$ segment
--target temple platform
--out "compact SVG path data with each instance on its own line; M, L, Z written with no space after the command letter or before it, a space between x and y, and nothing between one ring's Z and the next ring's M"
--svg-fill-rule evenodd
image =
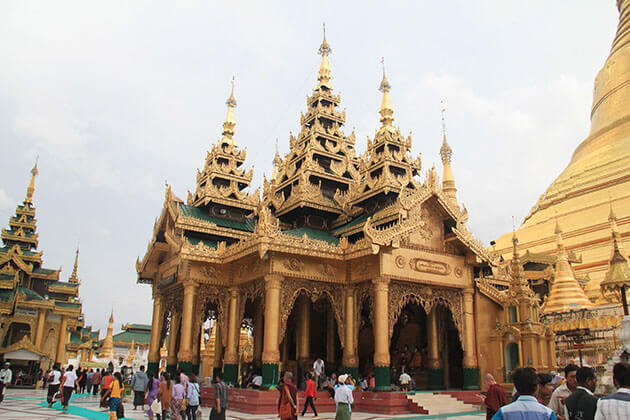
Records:
M455 390L443 390L441 391L384 392L354 392L354 399L353 412L357 412L390 415L421 414L427 415L449 413L471 413L479 411L481 402L479 396L480 390L461 391ZM230 388L228 394L228 404L229 410L258 415L272 415L277 414L277 406L279 394L277 390L268 391L234 388ZM335 404L328 392L317 392L315 405L319 413L330 413L335 412ZM211 406L214 395L214 387L201 387L203 406ZM301 409L303 406L303 393L299 392Z

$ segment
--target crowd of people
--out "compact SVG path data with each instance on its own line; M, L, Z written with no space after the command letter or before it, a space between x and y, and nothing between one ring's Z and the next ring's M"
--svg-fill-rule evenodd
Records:
M200 386L195 375L187 375L179 369L172 378L167 372L162 372L157 378L151 373L146 373L143 365L135 374L128 369L114 372L110 369L103 368L91 369L75 369L71 364L63 369L56 363L51 370L42 376L43 386L47 388L47 397L48 407L51 408L56 401L60 400L62 409L67 411L71 395L75 392L99 397L100 407L109 412L109 419L114 420L124 417L124 410L122 404L123 395L125 388L133 393L133 410L139 409L145 411L150 420L165 420L169 418L173 420L197 420L198 412L201 402L201 395ZM224 406L227 402L227 387L226 392Z
M595 394L597 383L597 375L592 367L579 367L574 364L567 365L564 370L564 377L556 374L537 373L535 369L528 367L516 369L512 376L514 387L512 402L508 404L504 388L495 381L491 374L486 374L483 379L488 391L483 399L486 406L486 420L520 420L524 419L543 420L617 420L630 419L630 364L618 363L613 367L613 381L618 392L598 398Z

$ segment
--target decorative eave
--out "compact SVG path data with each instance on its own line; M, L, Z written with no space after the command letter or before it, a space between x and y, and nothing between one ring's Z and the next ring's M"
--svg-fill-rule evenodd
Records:
M497 266L497 259L491 256L477 239L475 239L471 232L470 233L464 224L461 224L456 227L453 227L452 230L455 234L458 240L459 240L469 249L483 261L487 263L492 266Z
M78 283L73 284L69 283L67 284L61 284L57 283L49 285L48 290L50 292L70 295L73 297L78 295Z
M486 277L475 278L475 284L478 290L484 295L500 306L504 306L505 302L505 292L499 290L495 287L492 284Z
M33 344L33 343L27 336L23 336L21 340L7 347L0 348L0 354L4 354L10 352L23 349L31 352L40 356L46 356L45 352L44 352Z
M13 241L21 243L25 243L29 244L33 246L33 248L37 248L38 244L38 234L36 233L31 234L30 236L26 234L22 228L21 228L16 231L10 231L6 229L2 229L0 236L1 239L5 241Z

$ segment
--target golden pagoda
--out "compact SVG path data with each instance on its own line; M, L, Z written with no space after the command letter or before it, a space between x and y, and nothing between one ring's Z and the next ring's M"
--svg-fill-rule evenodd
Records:
M0 249L0 354L9 348L14 350L27 340L31 342L31 346L24 347L25 352L35 349L35 355L44 355L49 361L64 364L68 359L76 356L82 336L81 331L83 327L82 305L78 297L79 281L77 274L78 254L75 260L75 268L67 283L59 280L61 270L44 268L42 260L43 252L37 251L38 241L36 211L33 201L36 177L38 173L37 162L31 171L31 176L23 203L17 206L15 214L9 221L9 229L2 229L1 236L3 245ZM28 372L28 368L24 366L23 371ZM21 366L18 360L15 366ZM45 370L49 366L42 366Z
M564 312L570 310L589 308L594 306L588 299L584 291L576 279L570 265L562 236L563 232L557 222L555 231L558 250L558 254L554 279L548 299L544 302L543 313L558 312Z
M630 35L630 0L616 0L620 14L618 27L608 58L595 80L591 119L591 129L589 135L575 150L569 164L534 205L517 232L523 249L538 253L553 254L558 252L555 246L554 223L557 216L564 229L563 237L566 244L566 249L582 255L582 262L574 266L578 276L588 275L590 280L585 289L588 298L595 303L600 297L600 283L606 275L610 245L607 219L609 196L619 214L618 223L622 238L630 237L630 149L630 43L626 42ZM505 234L496 241L496 252L507 259L510 252L510 234Z
M524 352L550 337L539 321L537 298L525 280L504 291L511 284L506 273L488 279L485 275L497 268L497 262L466 228L468 212L457 200L452 164L453 151L446 140L446 129L434 145L443 162L443 182L434 167L427 169L421 181L421 159L411 157L412 140L393 125L392 89L384 70L380 86L380 124L363 155L356 157L354 134L343 133L347 113L338 111L341 97L333 92L329 57L332 51L324 32L318 78L306 101L307 113L300 115L300 134L289 134L289 152L282 157L276 150L272 178L265 178L262 197L244 192L252 177L243 175L244 154L234 142L234 94L230 96L223 136L208 155L204 171L197 174L197 189L184 204L167 184L164 205L144 256L137 261L138 282L152 286L153 313L148 370L154 373L159 367L161 347L167 342L167 370L199 371L199 362L202 357L204 376L212 369L223 370L227 383L237 384L239 369L251 359L251 366L262 374L264 387L278 383L280 367L295 371L300 378L320 356L332 370L361 374L374 373L377 391L389 390L392 378L406 365L422 388L479 388L479 372L502 371L504 353L495 348L518 328ZM500 340L490 343L491 327L505 318L506 303L515 298L525 313L519 325L501 331ZM548 347L541 346L528 358L535 367L549 370L553 359ZM209 319L212 326L207 343L202 327ZM251 336L243 334L242 324L252 329Z
M611 207L609 220L611 224L613 246L611 256L609 260L607 275L601 285L603 293L611 292L620 296L620 301L623 303L624 315L629 315L626 291L630 286L630 265L627 258L623 254L621 248L621 238L617 223L616 215Z
M101 347L98 357L102 359L113 358L114 354L113 353L113 327L114 319L113 312L112 310L109 320L106 336L103 341Z

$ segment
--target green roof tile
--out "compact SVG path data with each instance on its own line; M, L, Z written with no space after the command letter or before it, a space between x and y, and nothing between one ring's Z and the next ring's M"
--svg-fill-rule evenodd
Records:
M58 270L51 269L41 268L37 268L33 270L33 273L42 274L51 274L57 271Z
M53 281L55 282L51 282L50 285L67 286L77 288L79 287L79 284L77 283L64 282L58 281Z
M359 217L337 228L332 231L332 234L337 234L347 229L357 225L366 221L371 215L366 214Z
M113 335L113 342L120 341L130 343L133 341L138 344L143 343L149 343L151 334L150 335L150 331L145 332L143 331L124 331Z
M339 242L338 238L335 237L326 232L304 227L305 228L301 228L285 231L282 233L289 235L297 237L302 237L305 233L308 238L317 240L324 241L330 244L337 245Z
M217 247L217 243L213 241L206 240L193 237L187 237L188 242L192 245L194 246L201 242L205 245L211 248L216 249Z
M46 299L43 297L36 292L31 289L27 288L28 287L19 286L18 288L20 292L25 294L26 298L27 301L31 301L36 300L42 301Z
M207 221L221 227L229 228L242 231L253 232L255 224L252 218L246 218L246 223L228 220L211 216L205 211L196 207L184 204L180 204L179 207L185 217L192 217L201 220Z
M5 301L5 302L10 300L13 298L15 291L16 290L0 290L0 300Z
M64 308L80 308L81 306L81 304L79 303L69 302L55 301L55 305Z
M26 250L22 249L22 253L26 256L32 256L36 254L36 252L33 252L29 250ZM12 248L7 247L0 247L0 253L6 253Z

